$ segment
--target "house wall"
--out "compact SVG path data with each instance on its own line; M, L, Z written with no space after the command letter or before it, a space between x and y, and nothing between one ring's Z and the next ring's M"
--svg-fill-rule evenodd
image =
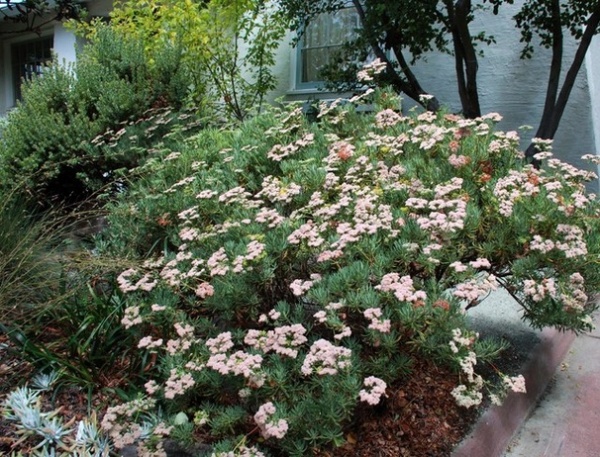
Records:
M497 43L490 46L482 45L484 56L479 61L478 82L482 112L499 112L505 118L498 127L505 130L515 130L524 125L530 125L536 128L542 113L545 96L545 89L549 71L550 51L542 48L536 48L533 58L529 60L519 59L522 45L519 41L521 35L510 18L519 10L517 5L502 5L499 17L489 12L479 15L471 27L473 35L484 29L496 38ZM596 40L588 53L585 65L580 71L555 139L554 151L556 156L577 166L589 168L589 164L580 162L581 154L600 152L600 69L600 40ZM453 57L445 54L435 53L416 65L415 71L425 89L432 92L453 112L460 112L460 101L458 96ZM294 91L295 51L290 47L291 36L279 50L281 62L275 69L283 83L274 97L285 95L288 100L311 98L332 98L333 94L325 94L313 91ZM572 40L566 40L564 61L568 63L574 54L576 45ZM521 131L522 146L526 147L533 135L533 131ZM411 100L405 100L406 109L415 104ZM288 61L292 65L286 67Z

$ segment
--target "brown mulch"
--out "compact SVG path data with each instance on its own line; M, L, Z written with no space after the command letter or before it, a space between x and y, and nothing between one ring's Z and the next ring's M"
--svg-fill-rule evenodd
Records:
M458 407L449 392L456 386L457 378L456 374L425 361L419 361L414 364L411 375L401 384L388 386L387 397L375 408L370 407L359 409L356 424L346 435L346 443L339 448L314 454L319 457L448 457L455 446L468 432L478 416L478 411ZM0 334L0 404L9 392L33 374L33 369L13 351L9 351L6 345L10 345L5 336ZM52 405L44 405L50 407L61 405L66 418L85 416L87 408L86 394L69 388L60 390ZM11 445L18 440L9 425L0 415L0 455L10 455Z
M386 398L378 408L365 408L360 414L355 429L346 435L346 444L332 451L322 453L321 457L442 457L449 456L454 448L468 432L478 417L479 412L459 407L450 393L456 385L457 376L446 369L434 365L428 362L421 361L416 363L409 378L400 385L388 387Z

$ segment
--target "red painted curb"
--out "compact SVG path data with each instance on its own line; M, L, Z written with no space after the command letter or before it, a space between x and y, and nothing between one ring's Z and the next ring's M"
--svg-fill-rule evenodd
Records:
M528 361L524 366L521 372L526 380L527 394L522 394L510 392L501 406L491 406L479 419L471 432L456 448L452 453L452 457L501 457L513 437L530 414L568 351L576 336L573 332L560 332L552 328L545 328L540 335L540 341L534 348Z

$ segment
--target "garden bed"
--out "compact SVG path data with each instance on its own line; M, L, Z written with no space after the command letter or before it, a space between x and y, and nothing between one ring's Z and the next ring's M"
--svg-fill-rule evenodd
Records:
M352 456L375 457L443 457L452 455L453 450L468 436L480 417L490 410L488 402L480 409L468 409L458 406L450 393L457 383L457 374L427 361L421 360L413 365L411 375L403 382L389 386L385 400L376 408L361 408L345 435L346 442L340 447L323 451L315 455L319 457L348 457ZM496 362L495 368L507 374L517 374L529 359L529 355L539 342L540 332L534 331L520 320L520 308L506 293L496 292L478 307L470 311L472 324L483 336L508 340L511 345ZM19 356L5 335L0 335L0 401L15 387L34 374L33 367ZM72 418L80 420L87 414L88 399L84 391L72 388L63 388L58 391L49 407L61 407L66 421ZM0 418L0 453L8 455L11 450L28 450L26 446L14 449L10 447L19 440L7 422ZM92 404L99 405L106 402L106 393L95 395Z

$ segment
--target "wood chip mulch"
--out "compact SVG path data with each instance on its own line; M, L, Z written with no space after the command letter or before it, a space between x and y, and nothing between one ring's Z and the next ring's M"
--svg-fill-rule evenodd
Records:
M410 376L404 383L388 387L387 396L377 408L366 408L362 410L356 427L346 435L346 444L334 450L321 453L319 457L445 457L450 455L453 449L469 431L479 415L478 411L459 407L450 393L457 386L457 375L445 369L426 362L421 361L416 363Z

